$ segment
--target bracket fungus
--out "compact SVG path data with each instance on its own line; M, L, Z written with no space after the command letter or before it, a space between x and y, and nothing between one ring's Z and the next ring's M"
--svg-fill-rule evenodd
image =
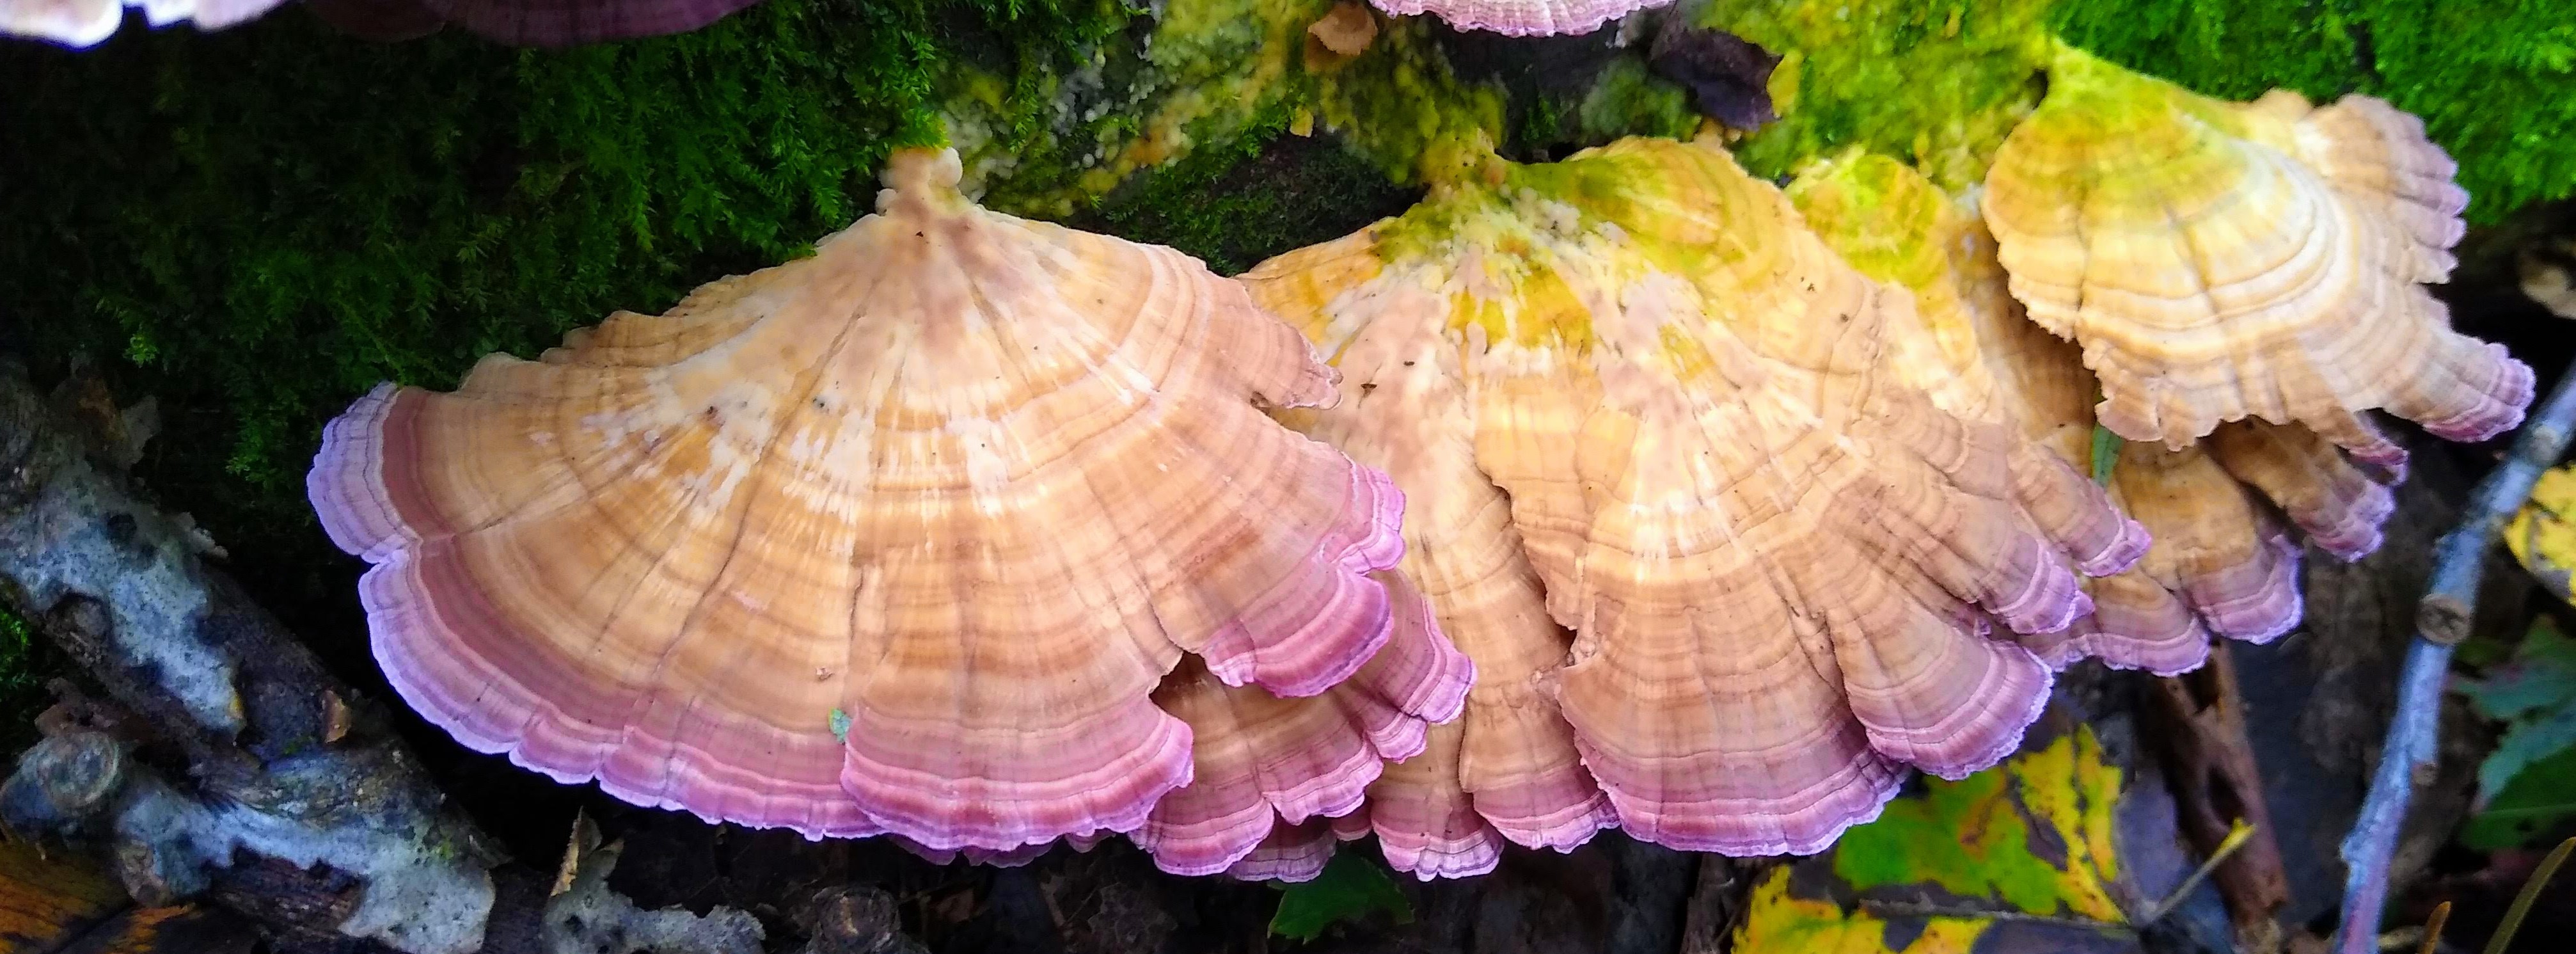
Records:
M122 23L129 8L140 10L150 26L157 28L188 20L201 30L224 29L258 17L278 5L283 0L0 0L0 35L12 35L47 40L76 48L90 47L108 39Z
M1376 6L1390 15L1435 15L1459 30L1484 30L1510 36L1546 36L1589 34L1611 21L1640 10L1670 5L1675 0L1370 0Z
M2096 611L2058 634L2028 634L2023 641L2056 667L2087 657L2168 675L2195 668L2205 660L2211 634L2261 643L2286 633L2300 618L2298 538L2283 524L2282 515L2322 549L2348 561L2374 550L2394 500L2388 489L2332 445L2300 425L2247 420L2224 424L2197 443L2177 450L2147 442L2121 446L2107 476L2111 496L2155 541L2136 567L2085 583ZM1954 198L1894 158L1856 152L1812 165L1788 189L1813 227L1866 274L1910 290L1941 351L1938 367L1956 380L1946 393L1953 404L2001 415L2070 466L2092 463L2095 383L2075 347L2027 320L2007 289L1994 247L1969 200Z
M2451 440L2482 440L2514 427L2532 396L2532 373L2502 349L2452 331L2446 309L2419 285L2447 279L2467 197L2451 180L2457 166L2423 134L2421 122L2375 98L2353 94L2321 109L2284 90L2244 104L2209 99L2059 45L2044 101L2009 136L1994 159L1982 205L2015 294L2037 324L2083 345L2085 362L2101 377L2100 422L2123 437L2181 448L2225 422L2249 418L2305 426L2366 463L2394 469L2405 457L2366 417L2383 408Z
M1908 302L1854 272L1804 228L1780 191L1749 176L1714 144L1630 139L1547 165L1485 164L1486 177L1441 184L1420 207L1347 238L1270 262L1246 276L1266 301L1335 353L1346 384L1431 394L1402 425L1330 435L1358 458L1441 460L1439 467L1394 474L1419 507L1435 499L1516 533L1550 618L1574 633L1564 669L1529 674L1533 698L1557 701L1581 758L1631 835L1673 847L1744 854L1816 851L1892 797L1907 764L1956 777L2008 754L2045 699L2051 675L2034 655L1990 630L2053 631L2088 609L2072 571L2115 573L2136 558L2145 541L2086 483L2051 526L2033 521L2006 466L2020 435L1942 409L1897 365L1931 347ZM1444 610L1440 619L1490 682L1516 682L1514 668L1489 662L1477 627ZM1461 780L1480 772L1478 698L1471 692ZM1407 524L1414 561L1433 562L1446 546ZM1566 829L1599 824L1576 806L1546 817ZM1447 575L1420 572L1437 608ZM1482 789L1466 784L1478 814L1495 822ZM1547 734L1498 722L1499 733L1537 741ZM1445 532L1471 521L1433 520Z
M404 698L464 743L569 782L593 779L622 799L819 837L888 831L934 851L1006 852L1067 836L1136 830L1162 795L1192 781L1191 729L1150 700L1186 652L1224 683L1307 697L1349 678L1387 642L1393 614L1376 574L1398 561L1401 497L1385 476L1266 419L1258 408L1332 402L1335 375L1295 333L1187 255L981 210L959 194L955 152L905 149L890 159L877 213L818 243L813 257L704 286L661 317L620 312L534 361L488 356L452 394L383 386L330 425L307 483L333 541L375 565L360 583L377 658Z
M1391 867L1426 877L1482 874L1498 863L1503 842L1568 851L1617 819L1581 761L1570 730L1541 680L1563 666L1573 637L1548 616L1541 581L1523 553L1505 495L1476 467L1472 410L1457 348L1434 316L1446 314L1448 303L1421 286L1377 281L1385 266L1368 231L1266 261L1241 277L1259 303L1290 321L1331 352L1343 395L1331 408L1279 415L1360 462L1386 471L1406 493L1404 574L1418 582L1443 631L1474 664L1478 675L1461 720L1431 727L1422 753L1387 767L1369 793L1369 818Z
M696 30L753 5L759 0L305 0L316 15L343 33L378 42L393 42L427 36L451 22L486 39L510 45L553 47L660 36Z
M489 40L512 45L559 46L661 36L696 30L750 6L760 0L378 0L388 4L414 4Z
M1315 697L1281 698L1256 687L1226 685L1193 661L1184 661L1155 694L1156 703L1193 730L1193 781L1161 798L1143 827L1129 835L1166 871L1190 876L1246 869L1237 875L1272 876L1296 852L1280 851L1278 858L1243 864L1261 844L1309 843L1311 838L1291 836L1274 841L1274 832L1326 819L1351 818L1352 831L1370 816L1355 813L1387 762L1411 758L1424 751L1428 726L1457 719L1476 674L1471 662L1443 637L1427 601L1397 574L1380 574L1394 602L1393 633L1373 658L1349 679ZM1394 827L1382 836L1398 844L1414 833Z

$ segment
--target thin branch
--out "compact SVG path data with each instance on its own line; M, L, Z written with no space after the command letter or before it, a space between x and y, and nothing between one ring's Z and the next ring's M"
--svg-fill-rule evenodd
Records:
M2451 908L2451 902L2445 900L2436 906L2423 930L2423 935L2418 954L2437 954L2440 946L2440 938Z
M2453 647L2467 635L2486 555L2543 472L2558 461L2569 443L2571 425L2576 425L2576 367L2563 374L2540 409L2530 417L2508 456L2476 486L2460 524L2436 543L2434 568L2418 610L2418 629L2401 672L2395 714L2364 804L2340 851L2348 870L2336 951L2340 954L2366 954L2376 950L2381 915L2389 889L2391 860L2418 774L2430 775L2436 763L2440 707Z
M2228 834L2204 862L2163 899L2142 913L2134 922L2142 926L2155 923L2178 908L2190 894L2219 866L2246 844L2256 829L2240 818L2234 821Z

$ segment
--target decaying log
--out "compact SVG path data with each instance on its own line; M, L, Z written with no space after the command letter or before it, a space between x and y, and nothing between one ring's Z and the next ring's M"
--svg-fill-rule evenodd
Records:
M86 857L61 853L46 854L29 842L0 843L0 954L248 954L257 938L244 921L222 909L196 905L152 907L133 904L106 871Z
M1743 901L1752 879L1749 875L1754 869L1745 863L1718 855L1703 855L1699 861L1695 887L1685 910L1679 954L1718 954L1726 950L1731 935L1743 913Z
M2235 925L2238 949L2248 952L2280 951L2284 938L2276 916L2290 900L2290 889L2254 750L2247 736L2242 696L2238 690L2230 646L2213 650L2205 667L2178 677L2156 679L2150 708L2155 739L2163 750L2167 778L2178 803L2179 827L2203 856L2217 852L2238 820L2250 825L2253 832L2213 875Z
M149 416L116 412L95 384L78 378L50 400L36 391L21 366L0 361L0 596L105 688L112 701L73 700L39 721L47 735L0 790L0 810L14 831L106 847L124 891L148 906L199 896L243 914L280 940L361 938L410 954L599 950L542 927L584 904L613 909L623 901L603 889L548 895L544 879L506 861L472 825L456 814L373 706L341 681L206 559L213 544L187 520L164 514L130 492L121 470L149 429ZM672 945L669 952L742 951L742 947ZM495 868L510 891L496 895Z
M901 931L896 901L884 891L862 886L842 886L819 892L800 906L795 919L811 938L801 954L927 954L923 947Z
M111 455L64 411L37 394L21 367L0 365L0 581L9 605L43 631L182 757L197 791L152 786L148 773L103 775L100 801L118 803L117 832L152 831L152 867L178 887L199 887L238 852L341 873L359 885L338 931L416 954L460 954L480 948L494 894L485 870L494 860L472 828L441 809L443 798L391 736L372 723L344 729L350 692L231 581L206 566L199 535L130 495ZM133 800L114 797L128 783L152 790Z

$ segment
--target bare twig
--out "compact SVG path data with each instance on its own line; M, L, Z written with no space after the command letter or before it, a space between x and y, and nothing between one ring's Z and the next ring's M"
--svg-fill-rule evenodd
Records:
M2433 573L2418 609L2418 629L2401 672L2396 710L2365 803L2339 851L2348 868L2341 926L2335 948L2341 954L2365 954L2375 949L2382 910L2389 890L2391 859L2418 774L2431 772L2436 761L2440 705L2453 647L2467 635L2486 555L2543 472L2558 461L2568 445L2571 424L2576 424L2576 372L2562 376L2516 439L2510 454L2477 485L2460 524L2436 544Z
M2256 829L2239 818L2232 825L2228 834L2206 860L2165 897L2137 917L2134 922L2142 926L2154 923L2172 912L2221 864L2243 847L2252 837Z
M2423 930L2424 934L2417 954L2436 954L2439 948L2440 937L2451 908L2451 902L2445 901L2436 906Z

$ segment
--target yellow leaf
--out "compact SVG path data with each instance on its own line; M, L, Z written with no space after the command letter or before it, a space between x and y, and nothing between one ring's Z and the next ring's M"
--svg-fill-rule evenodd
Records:
M2533 576L2563 601L2570 600L2570 570L2576 568L2576 523L2571 523L2568 515L2576 512L2576 463L2547 471L2539 479L2531 494L2502 534L2511 553Z

